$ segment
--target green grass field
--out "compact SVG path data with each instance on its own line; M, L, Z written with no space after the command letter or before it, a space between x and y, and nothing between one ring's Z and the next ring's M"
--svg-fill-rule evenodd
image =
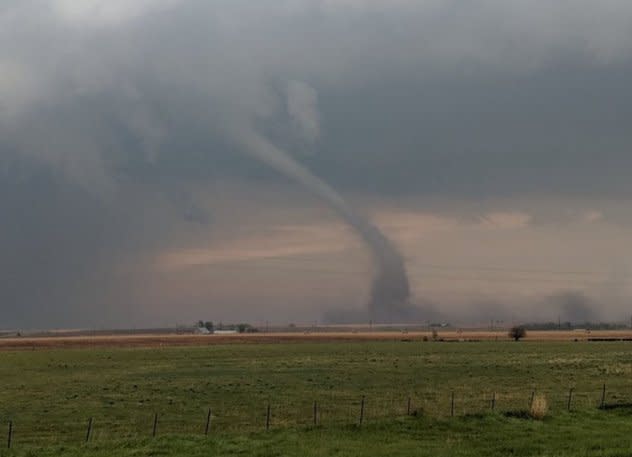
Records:
M441 343L435 342L389 342L249 344L141 349L85 349L0 352L0 455L138 456L143 455L185 456L210 455L306 456L433 455L558 455L632 455L632 365L632 344L624 342L584 343L519 342ZM542 422L522 417L520 411L527 410L533 389L548 399L549 414ZM6 450L8 420L13 422L12 450ZM88 418L94 419L90 443L84 444ZM204 436L208 408L212 409L211 431ZM366 396L363 424L359 427L361 396ZM567 412L568 388L574 387L571 412ZM267 404L271 407L270 431L265 430ZM606 409L598 409L606 382ZM151 437L155 412L158 416L156 439ZM318 427L313 425L314 400L318 409ZM496 393L495 411L491 411L491 397ZM406 416L409 397L413 416ZM452 414L451 392L455 400Z

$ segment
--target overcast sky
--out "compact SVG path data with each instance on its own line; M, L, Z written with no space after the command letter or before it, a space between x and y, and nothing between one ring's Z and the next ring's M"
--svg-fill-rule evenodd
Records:
M190 323L196 320L299 322L321 321L365 308L373 268L364 244L331 210L301 187L247 152L241 132L253 131L288 153L335 189L392 240L405 259L415 300L431 318L478 323L492 319L629 319L632 291L627 248L632 240L631 120L632 110L632 5L629 1L373 0L4 0L0 6L0 328L145 326Z

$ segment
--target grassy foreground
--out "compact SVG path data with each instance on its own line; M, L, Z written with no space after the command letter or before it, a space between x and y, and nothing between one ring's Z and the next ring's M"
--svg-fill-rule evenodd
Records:
M632 456L631 416L627 413L592 412L587 414L566 414L543 421L526 420L495 415L468 416L447 420L408 418L374 423L362 428L355 426L290 429L244 434L225 434L209 437L173 435L152 439L132 439L72 446L64 445L50 445L43 448L3 451L0 455L13 456L85 456L90 457L123 456L231 456L235 455L323 457L332 456L411 456L416 455L449 456L614 456Z
M136 456L143 455L185 456L208 455L314 456L415 455L632 455L632 408L632 344L624 342L598 343L574 342L561 343L531 342L440 343L402 342L377 342L235 345L141 349L84 349L0 352L0 443L6 443L8 420L13 421L12 451L0 448L0 455ZM506 414L527 409L533 389L548 400L549 414L542 422ZM203 436L208 408L213 409L209 436ZM89 443L85 444L86 426L89 417L95 419ZM599 410L604 382L608 409ZM363 426L358 427L362 395L365 399ZM270 431L265 431L267 403L271 406ZM313 426L313 401L317 401L317 427ZM154 414L158 414L156 438L152 438ZM567 412L569 390L573 388L571 412ZM409 397L414 417L406 417ZM495 412L491 412L491 397L496 394ZM455 399L452 418L452 391Z

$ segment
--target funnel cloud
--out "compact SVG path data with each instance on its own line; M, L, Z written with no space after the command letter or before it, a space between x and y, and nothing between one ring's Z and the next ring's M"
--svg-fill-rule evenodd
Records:
M410 317L410 288L402 257L397 250L378 228L350 208L335 190L293 159L289 154L275 146L254 130L250 129L236 132L234 136L247 150L253 156L302 185L314 195L320 198L355 230L369 248L374 259L376 271L371 288L371 296L369 304L369 317L376 321L387 321Z

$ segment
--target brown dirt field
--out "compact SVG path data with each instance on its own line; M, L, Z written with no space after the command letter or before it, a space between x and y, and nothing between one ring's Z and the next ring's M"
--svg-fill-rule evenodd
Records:
M303 332L238 334L230 335L155 334L129 335L104 335L90 336L86 335L68 336L20 337L0 338L0 350L25 350L100 347L153 347L176 346L201 346L219 344L246 344L302 342L343 342L366 341L421 341L424 337L431 338L431 332L373 331L354 332L350 331L338 331L334 332ZM529 331L524 341L586 341L592 339L604 339L609 340L632 339L632 330L608 331L578 331ZM509 341L506 331L465 331L446 330L438 332L438 337L445 341Z

